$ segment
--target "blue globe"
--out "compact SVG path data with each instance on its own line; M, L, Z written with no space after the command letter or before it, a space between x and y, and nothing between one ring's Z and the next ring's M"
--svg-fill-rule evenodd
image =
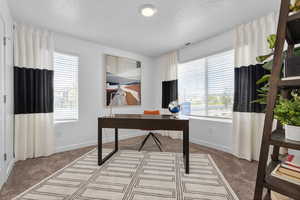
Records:
M180 106L178 102L179 101L174 101L170 102L170 103L168 107L169 111L174 114L180 112Z

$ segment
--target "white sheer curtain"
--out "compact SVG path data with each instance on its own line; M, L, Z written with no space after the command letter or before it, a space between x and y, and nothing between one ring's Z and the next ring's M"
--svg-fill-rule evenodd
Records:
M276 34L278 16L274 13L251 22L247 24L243 24L235 28L235 66L238 67L253 65L257 64L256 57L262 55L270 53L270 49L266 40L267 36L271 34ZM233 152L237 157L249 160L258 160L259 156L261 142L264 122L264 113L237 112L233 112Z
M53 34L45 30L41 30L22 24L17 24L14 37L14 62L15 70L23 70L24 79L33 79L28 76L35 76L33 71L40 70L41 77L35 77L38 78L44 78L42 76L48 73L53 74L53 53L54 49ZM30 113L19 113L15 114L15 146L16 160L26 160L24 159L43 156L47 156L54 153L54 135L53 112L45 113L40 113L36 112ZM37 87L39 81L34 85ZM36 94L34 90L32 94ZM30 89L35 90L35 87ZM50 88L54 86L49 85ZM27 87L24 92L28 89Z
M168 81L177 80L178 78L178 73L177 75L178 67L178 55L177 51L173 51L173 52L168 53L160 57L158 65L161 70L161 78L160 76L161 81ZM181 139L182 137L182 133L177 131L157 131L160 133L164 136L168 136L174 139ZM167 110L169 109L161 109L161 114L172 114Z
M160 58L160 62L159 64L162 70L162 74L161 79L163 81L177 80L178 78L178 55L177 51L173 51L173 52L168 53L164 55Z

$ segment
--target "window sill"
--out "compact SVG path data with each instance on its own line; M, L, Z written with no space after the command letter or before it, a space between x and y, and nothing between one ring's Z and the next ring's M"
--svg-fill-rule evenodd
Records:
M54 124L59 124L72 123L78 122L78 119L74 120L76 119L72 120L66 120L58 121L54 121Z
M232 119L226 118L222 118L210 117L194 116L186 115L182 115L182 116L187 118L190 119L194 119L206 121L222 122L223 123L232 123Z

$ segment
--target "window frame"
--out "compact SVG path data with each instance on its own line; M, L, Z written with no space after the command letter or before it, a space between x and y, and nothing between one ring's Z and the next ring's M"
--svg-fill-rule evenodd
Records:
M60 123L75 122L79 121L79 79L80 61L80 55L76 53L63 51L58 49L55 49L53 53L53 64L54 74L53 78L54 82L53 81L54 95L54 115L53 120L54 118L54 123ZM77 96L76 98L77 104L77 114L76 118L72 118L58 119L55 118L55 82L55 71L56 71L54 67L55 60L54 55L55 53L62 54L68 56L77 57L78 59L78 63L76 77L77 75L76 80L78 80L74 83L76 83Z
M231 51L233 52L233 62L235 58L235 52L234 48L228 48L221 50L207 55L203 57L196 57L192 59L185 60L184 62L180 62L179 65L182 65L191 62L199 60L204 59L205 65L205 77L204 82L205 80L205 97L203 98L207 99L205 101L205 111L206 115L197 114L193 114L191 110L191 114L187 115L182 115L185 116L190 117L194 118L193 117L197 118L197 117L201 118L214 119L218 119L231 120L233 119L233 115L230 116L232 117L230 117L212 116L208 115L208 76L208 69L207 58L210 57L220 54L225 53ZM234 76L234 64L233 66L233 78ZM234 87L233 89L233 94L234 96ZM233 95L232 98L234 101L234 97ZM232 101L232 105L233 107L233 103ZM233 109L232 111L232 115L233 113ZM178 79L179 81L179 76ZM180 98L179 101L180 103ZM178 92L180 92L179 90Z

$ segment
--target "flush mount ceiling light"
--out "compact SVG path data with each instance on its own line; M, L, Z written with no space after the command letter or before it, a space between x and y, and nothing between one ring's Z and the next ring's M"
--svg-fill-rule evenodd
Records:
M145 17L152 17L157 11L157 9L155 8L156 7L150 4L145 4L147 5L143 5L140 9L140 13Z

